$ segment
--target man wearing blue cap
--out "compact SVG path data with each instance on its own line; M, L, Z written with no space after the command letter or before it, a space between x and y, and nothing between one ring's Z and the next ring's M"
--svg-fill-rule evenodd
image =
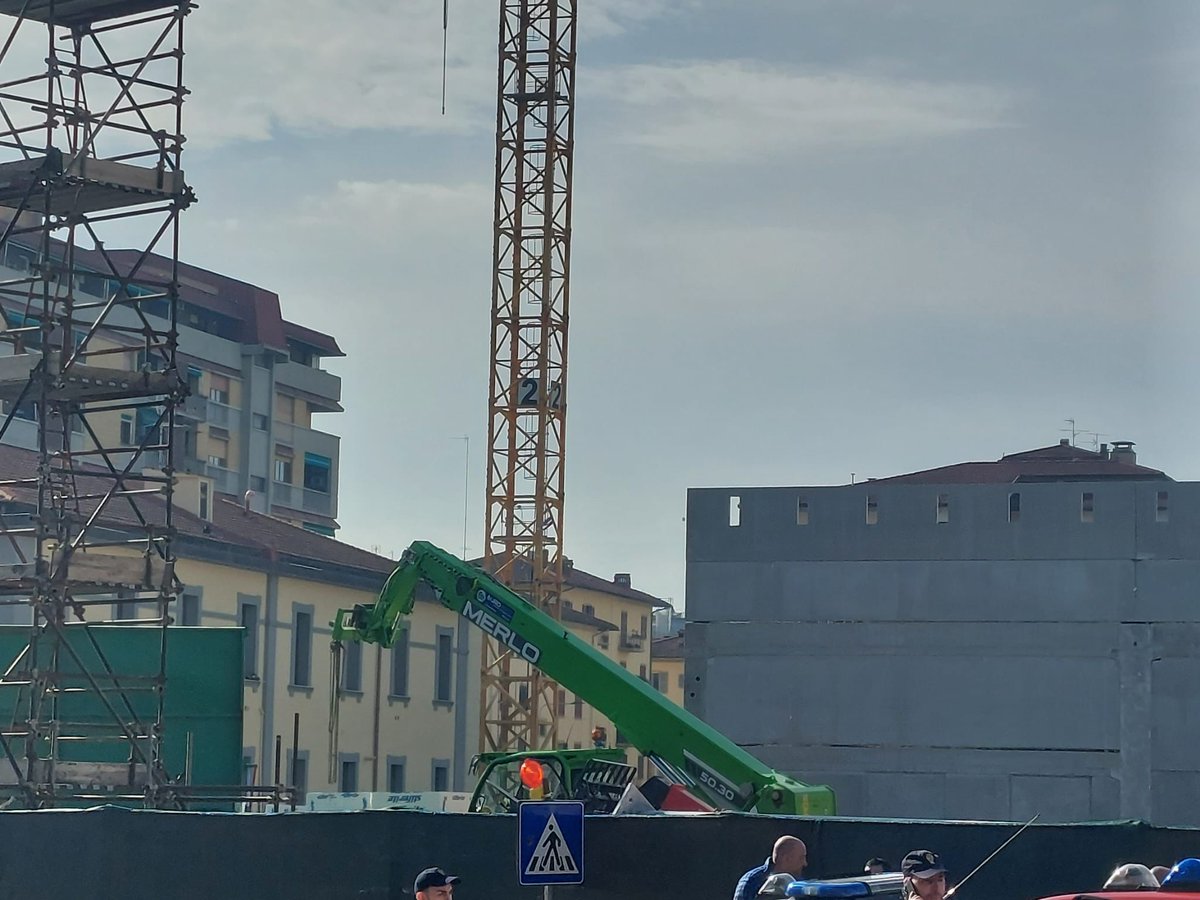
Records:
M448 875L441 868L431 867L423 870L416 878L414 884L414 894L418 900L452 900L453 886L461 881L460 877Z

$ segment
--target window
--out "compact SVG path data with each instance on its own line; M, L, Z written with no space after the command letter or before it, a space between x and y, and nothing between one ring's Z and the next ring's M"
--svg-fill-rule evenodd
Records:
M391 650L392 658L390 696L402 698L409 696L408 676L409 672L409 644L410 632L408 628L404 628L398 636Z
M198 626L200 622L200 593L190 590L184 592L180 597L179 625L191 627Z
M809 506L806 498L800 497L797 502L797 518L796 516L797 525L809 525Z
M314 349L292 342L288 342L289 360L295 362L301 365L315 367L319 361L319 357Z
M211 373L209 377L209 382L208 399L215 402L226 405L230 405L230 379L228 376L215 373Z
M230 380L228 376L213 373L210 377L209 400L225 405L229 405L230 401Z
M1156 508L1156 522L1165 522L1169 521L1169 497L1168 492L1162 491L1157 493Z
M1081 503L1080 510L1081 522L1090 523L1094 521L1094 495L1090 492L1083 492L1081 496Z
M729 527L736 527L740 526L741 511L740 506L740 497L735 495L729 498Z
M1020 493L1014 492L1009 494L1008 501L1008 519L1009 523L1018 521L1020 517Z
M358 792L358 775L359 761L358 754L339 754L339 791L344 792Z
M867 495L866 502L865 521L867 525L874 525L878 524L879 517L878 506L878 501L876 495Z
M640 617L640 635L644 640L648 635L648 618L645 614Z
M643 681L647 681L647 667L644 663L639 666L639 676Z
M595 615L594 605L590 604L584 604L582 610L584 615L591 617L594 617Z
M432 790L437 791L449 791L449 761L444 759L435 759L432 763Z
M260 494L265 492L266 488L266 479L262 476L257 476L251 475L249 481L250 489Z
M389 756L387 760L387 777L388 791L392 793L399 793L405 791L405 778L406 758Z
M950 520L950 500L948 494L937 494L936 521L939 524L947 524Z
M350 692L362 692L362 643L356 640L346 641L343 647L343 657L342 690Z
M677 676L677 681L678 687L681 691L684 687L685 682L684 680L684 676L682 673Z
M220 438L215 438L210 435L208 441L208 464L222 468L228 468L228 441Z
M243 673L245 678L257 678L257 669L258 630L259 626L258 615L258 602L254 599L242 599L243 595L239 595L239 624L244 630L243 661Z
M557 715L560 717L565 717L566 713L566 691L560 688L557 691Z
M665 679L664 674L660 672L655 672L651 674L651 683L652 687L662 693L666 693Z
M453 646L453 632L447 628L438 628L436 642L436 667L434 701L448 703L452 701Z
M143 407L136 410L136 420L135 441L151 445L160 443L161 410L154 407Z
M526 683L522 683L518 685L518 703L523 708L528 708L529 700L529 685Z
M628 639L628 612L622 609L620 617L620 637L622 645L626 644Z
M583 700L577 694L574 699L573 708L573 714L575 719L580 720L583 718Z
M295 420L295 398L282 394L277 394L275 415L277 420L287 423L293 423Z
M120 417L120 443L124 446L131 446L134 442L134 420L132 414L122 414Z
M199 494L199 502L198 509L199 517L207 521L211 521L210 508L210 486L208 481L200 480L198 484Z
M304 487L308 490L324 493L329 493L331 484L331 460L327 457L317 454L305 452L304 461Z
M199 396L201 392L201 386L202 370L193 366L186 367L186 381L190 396Z
M277 456L274 461L274 469L273 476L275 482L286 484L292 484L292 459L282 458Z
M311 665L313 614L310 606L304 609L295 609L293 616L293 654L292 685L302 687L311 687Z
M255 754L253 748L244 748L243 752L242 769L242 785L255 785L257 782L257 766L255 762Z
M252 415L252 427L256 430L263 431L267 431L269 426L269 421L267 416L262 414L254 413Z

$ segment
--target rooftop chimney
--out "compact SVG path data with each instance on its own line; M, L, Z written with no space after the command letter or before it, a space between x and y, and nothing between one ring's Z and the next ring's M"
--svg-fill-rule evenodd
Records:
M1113 441L1109 458L1115 462L1131 465L1136 465L1136 454L1133 448L1135 442L1127 441Z
M631 575L628 573L616 573L613 577L613 582L614 584L626 587L631 587Z
M1065 447L1070 446L1070 440L1067 438L1061 438L1059 444L1061 446Z

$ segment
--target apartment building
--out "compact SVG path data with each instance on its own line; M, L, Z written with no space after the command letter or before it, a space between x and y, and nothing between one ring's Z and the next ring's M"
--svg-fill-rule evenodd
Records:
M572 561L566 559L564 569L563 618L577 635L590 641L595 648L622 667L646 681L651 680L651 621L656 610L669 606L668 602L633 588L630 573L617 573L609 580L576 568ZM608 746L626 746L625 738L609 717L602 714L568 691L560 688L558 697L559 743L561 747L578 748L591 746L593 730L599 728ZM577 622L571 619L581 615Z
M322 368L324 360L344 356L333 337L283 319L277 294L202 268L180 264L178 278L179 367L192 395L176 409L175 471L204 477L215 494L250 502L250 508L331 537L336 532L339 461L339 436L318 428L323 413L342 412L340 378ZM76 298L99 301L123 290L132 294L161 292L170 276L167 260L153 255L139 265L140 252L109 250L106 257L122 275L137 269L136 283L124 288L93 251L76 250ZM126 316L109 316L112 325L130 327L129 332L108 328L88 342L90 364L134 372L157 363L138 348L133 312L124 310ZM148 408L93 421L94 437L74 423L73 448L135 446L154 425L158 411ZM33 403L23 405L5 436L6 443L36 448L38 411ZM35 265L36 253L13 239L5 243L0 278L22 275ZM25 309L6 296L3 314L9 328L32 324ZM146 316L164 318L169 312L166 300L153 300L141 307ZM162 454L143 454L146 465L162 465ZM37 334L31 334L28 349L36 350Z
M1165 825L1200 825L1193 798L1200 793L1200 718L1195 715L1195 686L1200 680L1200 604L1200 484L1179 482L1139 462L1130 441L1088 450L1064 442L990 460L966 462L849 485L691 489L687 517L687 708L776 768L810 783L828 783L837 791L839 811L849 815L1024 820L1038 812L1044 822L1134 818Z
M685 706L684 634L682 630L676 633L654 639L651 648L652 665L651 680L652 686L681 707Z

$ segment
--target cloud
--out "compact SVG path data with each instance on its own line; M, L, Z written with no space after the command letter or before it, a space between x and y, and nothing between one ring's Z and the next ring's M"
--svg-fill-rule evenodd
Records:
M634 65L591 76L593 89L617 106L626 124L616 127L620 140L651 149L674 160L698 162L733 162L813 149L862 144L875 145L940 137L1011 125L1012 98L1007 92L986 86L896 79L845 72L808 73L752 61L729 60L658 65Z
M263 141L283 131L307 134L391 130L433 134L460 134L490 131L494 126L498 0L450 0L447 36L447 114L442 115L442 4L434 0L256 0L252 3L206 5L188 21L188 83L194 91L185 110L187 128L194 145L212 147L235 141ZM579 40L617 35L671 9L666 0L601 0L581 18Z

